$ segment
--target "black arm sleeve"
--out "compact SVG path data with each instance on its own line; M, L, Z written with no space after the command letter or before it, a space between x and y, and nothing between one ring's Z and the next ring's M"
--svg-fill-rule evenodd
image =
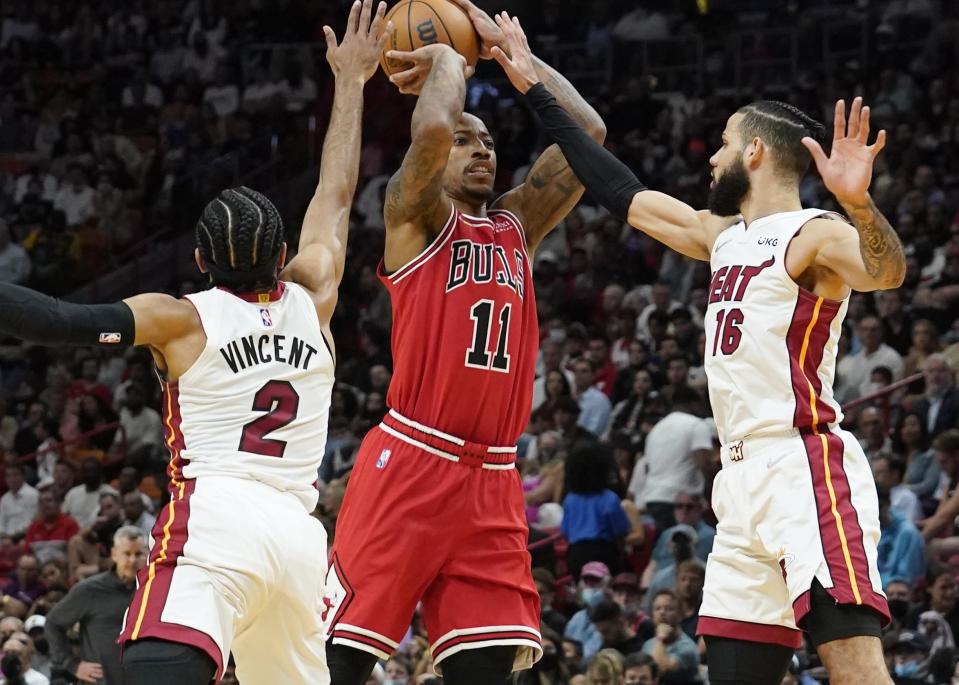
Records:
M526 99L538 114L547 132L559 146L574 173L590 194L616 217L626 222L630 205L635 194L647 189L636 177L630 169L584 131L559 104L542 83L536 83L526 94Z
M18 338L35 343L53 345L62 344L120 346L132 346L135 338L135 322L132 310L123 302L106 305L82 305L62 301L30 289L6 283L0 283L0 334Z

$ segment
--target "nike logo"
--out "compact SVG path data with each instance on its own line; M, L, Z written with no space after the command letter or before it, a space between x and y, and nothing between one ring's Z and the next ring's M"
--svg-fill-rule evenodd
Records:
M786 455L781 455L777 457L770 458L766 463L767 469L771 469L777 464L789 455L785 454Z
M718 252L723 247L733 241L730 239L726 240L721 243L717 243L715 247L714 248L714 252Z

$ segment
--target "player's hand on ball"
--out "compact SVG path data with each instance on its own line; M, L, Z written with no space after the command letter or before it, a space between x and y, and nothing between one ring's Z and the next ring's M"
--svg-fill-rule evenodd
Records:
M493 59L491 50L493 46L505 47L506 39L502 31L494 20L484 11L476 6L469 0L450 0L461 8L468 16L481 40L480 53L480 59Z
M323 27L327 45L327 59L336 78L359 78L365 83L376 71L380 55L385 45L391 24L384 20L387 7L385 2L379 2L375 15L372 15L372 0L355 0L352 6L342 43L338 45L335 33L328 25Z
M510 81L517 90L524 94L540 80L536 73L532 60L532 54L525 34L517 17L510 18L507 13L503 12L496 15L495 21L503 33L505 40L505 48L494 46L491 50L494 59L500 64Z
M472 76L474 69L467 64L464 57L445 44L437 43L418 48L410 52L392 50L387 53L388 59L408 63L409 67L405 70L391 75L389 80L398 87L401 93L406 94L419 95L429 75L435 61L441 59L448 59L457 60L462 66L465 80Z
M836 103L835 110L833 143L828 158L818 142L810 137L804 137L801 142L810 151L825 186L842 204L858 206L866 201L868 188L871 182L874 160L885 145L886 135L885 130L880 130L873 145L867 145L870 129L869 123L870 113L869 107L863 107L861 97L856 97L852 103L847 124L845 103L842 99Z

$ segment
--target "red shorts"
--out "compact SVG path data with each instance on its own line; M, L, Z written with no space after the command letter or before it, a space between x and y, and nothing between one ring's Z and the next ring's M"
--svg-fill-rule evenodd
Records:
M387 659L405 635L420 600L436 672L443 659L462 650L503 645L517 646L514 670L529 668L541 657L540 601L531 573L525 505L520 477L514 465L515 451L466 443L411 422L393 412L363 440L337 522L327 582L327 633L333 644L344 644Z

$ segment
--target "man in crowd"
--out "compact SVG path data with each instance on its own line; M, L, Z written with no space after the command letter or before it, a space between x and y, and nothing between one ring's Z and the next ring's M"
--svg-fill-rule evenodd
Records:
M152 530L156 522L156 517L151 514L146 510L141 493L137 492L128 492L122 496L122 505L124 513L124 524L138 528L142 532L148 541L151 537Z
M0 535L18 539L23 536L31 522L37 513L38 505L38 493L34 488L25 483L23 466L19 464L9 464L5 469L7 491L0 499Z
M678 564L676 575L676 593L681 617L680 626L687 635L695 641L700 606L703 598L703 590L705 579L705 564L698 559L689 559Z
M642 651L651 656L656 663L663 677L672 680L692 679L698 671L699 659L696 643L679 628L680 616L678 599L672 590L664 589L657 592L653 599L652 617L655 624L655 636L649 639L643 646Z
M625 668L625 685L659 685L659 669L655 661L648 654L642 653L635 653L627 656L624 664Z
M643 573L643 586L648 587L658 572L665 569L674 563L674 549L672 544L675 532L683 529L691 539L695 557L705 563L712 548L716 530L702 519L704 502L701 496L682 493L676 496L673 507L675 524L663 531L658 538L649 563ZM672 587L673 580L669 580L664 587Z
M913 524L922 518L922 507L916 494L902 483L906 467L904 462L900 459L885 455L872 460L875 483L879 489L888 492L892 511L899 513L905 520Z
M614 649L623 654L628 654L640 651L647 640L652 638L654 631L652 623L648 621L641 626L641 632L637 632L628 622L627 618L621 606L613 600L605 599L589 609L589 618L594 627L601 637L603 649L609 648Z
M596 436L602 435L606 428L611 411L611 404L607 395L595 387L596 365L590 359L583 357L573 362L574 386L574 393L580 408L580 412L578 422L580 426Z
M903 580L911 585L925 573L925 546L921 535L914 525L898 512L892 509L889 494L886 490L879 490L879 512L881 535L878 547L878 566L883 586L894 579Z
M126 525L115 532L111 556L114 566L109 570L92 576L74 586L70 591L48 614L45 629L55 670L72 676L81 682L101 682L107 685L123 685L120 661L120 649L116 642L122 625L124 615L133 597L137 573L146 563L147 550L144 536L139 529ZM67 633L78 622L80 626L80 655L75 657Z
M46 592L46 588L40 579L40 563L36 557L31 554L24 554L18 561L15 577L2 587L3 594L22 603L29 608L33 602Z
M584 565L580 575L579 588L579 599L585 607L574 614L567 624L563 634L565 638L575 640L581 645L583 662L587 661L602 648L602 638L590 619L589 612L591 608L603 602L606 598L611 579L611 574L605 563L593 561Z
M857 328L857 333L862 346L858 353L846 356L838 364L836 375L839 382L837 392L845 400L855 399L868 391L872 370L881 365L891 370L895 379L901 378L903 367L902 357L891 347L883 342L883 336L881 324L878 318L870 315L861 319Z
M79 532L79 526L73 518L61 511L60 504L52 491L48 489L39 495L39 513L27 530L24 543L28 550L37 557L41 564L53 558L65 559L67 554L67 547L69 540Z
M90 457L83 461L81 467L82 483L72 488L66 495L63 508L66 513L75 519L82 528L92 526L96 519L100 506L100 498L102 494L107 493L117 494L115 489L103 481L101 464L97 459Z
M713 448L713 433L709 423L697 415L702 401L695 390L682 385L674 390L670 412L652 428L647 437L643 460L648 466L646 481L642 489L642 497L646 504L646 511L655 521L657 530L664 531L677 522L676 513L680 495L688 496L687 502L703 494L704 482L700 464L708 460Z
M882 455L892 453L892 444L888 432L888 426L881 410L877 407L866 407L859 416L857 433L863 450L871 461Z
M913 410L923 418L930 437L935 437L947 429L959 426L959 390L955 386L954 371L944 356L937 353L929 356L923 365L923 372L925 387L923 395L913 406Z

